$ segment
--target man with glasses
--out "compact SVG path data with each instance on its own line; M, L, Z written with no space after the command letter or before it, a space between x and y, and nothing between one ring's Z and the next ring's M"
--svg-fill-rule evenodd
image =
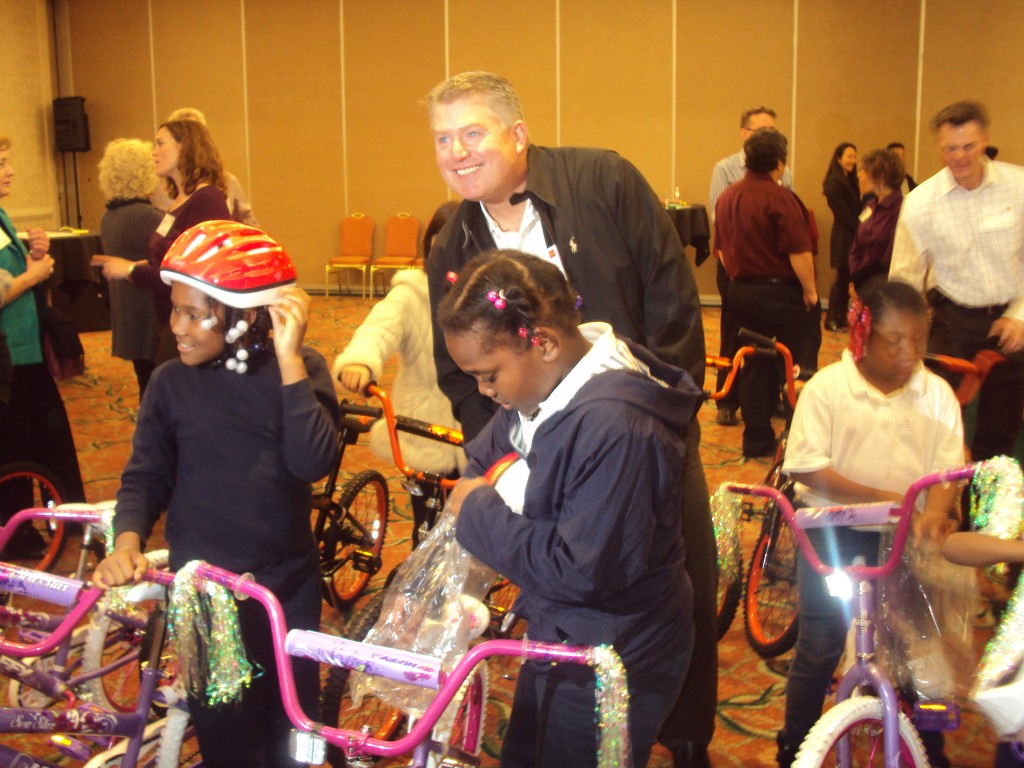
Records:
M743 148L739 151L717 162L712 173L708 209L713 225L715 214L715 208L719 197L726 188L743 177L746 170ZM728 294L729 278L720 259L716 259L717 267L716 278L717 288L721 299L720 340L720 356L731 357L736 353L739 327L728 310ZM775 128L776 112L768 106L759 105L747 109L741 114L740 125L741 146L759 128ZM734 392L717 402L718 411L716 420L719 425L737 426L738 395ZM781 184L789 189L793 187L792 173L787 165L781 178ZM718 374L716 389L721 390L728 372L723 368Z
M914 189L905 200L897 227L889 276L910 283L925 292L932 314L928 351L970 360L980 348L996 348L1008 357L1006 362L993 367L980 391L976 429L971 448L973 461L1011 453L1020 429L1024 395L1024 177L1023 167L988 160L985 153L988 142L988 117L984 106L975 102L958 102L940 111L930 123L946 167Z

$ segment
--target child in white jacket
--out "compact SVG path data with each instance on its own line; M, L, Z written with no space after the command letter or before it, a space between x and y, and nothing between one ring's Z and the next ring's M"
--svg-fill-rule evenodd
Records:
M334 377L348 391L361 394L370 381L380 382L384 363L396 353L400 356L398 370L390 393L395 412L421 421L457 427L449 401L438 387L433 355L432 326L426 274L421 269L396 271L389 294L374 306L345 349L336 359L332 368ZM455 478L465 461L462 449L440 442L401 433L399 439L405 461L413 468ZM414 519L413 543L415 547L421 536L421 528L426 522L426 531L434 522L425 504L431 490L427 488L424 496L411 496ZM370 435L370 446L380 457L390 459L391 454L386 425L381 421L374 425ZM439 208L427 229L424 239L425 261L434 236L446 220L450 207L446 205Z

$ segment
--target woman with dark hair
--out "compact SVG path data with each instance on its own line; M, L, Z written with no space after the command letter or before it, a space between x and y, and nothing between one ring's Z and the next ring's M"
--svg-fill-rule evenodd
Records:
M849 257L850 280L855 290L860 292L866 281L875 276L886 276L889 270L896 227L903 200L902 187L905 177L904 166L897 153L886 149L875 149L866 154L862 159L858 174L861 195L871 195L859 218L860 222Z
M148 260L131 261L121 258L111 258L103 264L104 275L109 280L124 279L146 288L152 297L159 325L156 364L179 357L175 339L169 328L170 307L170 287L161 281L159 272L162 259L171 245L182 232L199 223L214 220L227 220L231 218L226 199L227 190L225 174L219 153L206 127L195 119L165 121L158 130L152 154L156 175L164 180L166 190L172 202L171 207L149 239Z
M849 286L849 254L857 228L860 209L860 197L856 170L857 158L857 149L852 143L844 142L838 145L833 153L823 184L823 191L834 218L830 242L830 264L836 272L836 278L829 296L829 306L825 322L826 329L834 331L845 328Z

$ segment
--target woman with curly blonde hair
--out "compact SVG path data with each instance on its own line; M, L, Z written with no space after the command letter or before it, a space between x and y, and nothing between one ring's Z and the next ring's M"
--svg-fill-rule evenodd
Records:
M148 247L148 259L133 261L122 258L111 258L102 265L107 280L126 280L147 289L153 299L158 319L158 346L156 356L156 365L178 357L175 339L169 328L171 307L169 286L160 279L159 268L164 255L180 234L194 225L211 220L227 220L231 218L226 199L226 180L219 152L206 127L196 120L171 120L162 124L157 132L152 158L156 175L162 178L171 201L171 207L150 236Z
M148 201L157 184L152 157L152 143L136 139L117 139L108 143L99 166L99 185L107 201L100 227L103 253L133 262L147 261L149 239L164 215ZM146 290L125 280L110 280L112 342L111 351L114 356L132 361L141 398L155 365L157 344L157 319L155 306Z

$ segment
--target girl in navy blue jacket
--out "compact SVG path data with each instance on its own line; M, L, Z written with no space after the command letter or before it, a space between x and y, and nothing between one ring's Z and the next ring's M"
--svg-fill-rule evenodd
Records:
M438 320L451 356L463 371L475 377L481 392L502 406L485 429L466 448L470 464L447 504L458 516L457 539L469 551L522 588L515 610L529 620L530 639L584 645L613 644L627 668L630 696L630 732L635 766L645 765L660 726L676 702L688 666L693 636L692 589L684 568L686 556L679 515L685 431L700 393L686 372L662 363L645 349L617 338L606 323L578 325L576 300L559 269L541 259L513 251L493 251L469 262L440 306ZM526 661L521 671L502 752L502 766L595 766L594 674L587 668ZM522 510L512 510L482 476L493 463L515 450L529 467Z

